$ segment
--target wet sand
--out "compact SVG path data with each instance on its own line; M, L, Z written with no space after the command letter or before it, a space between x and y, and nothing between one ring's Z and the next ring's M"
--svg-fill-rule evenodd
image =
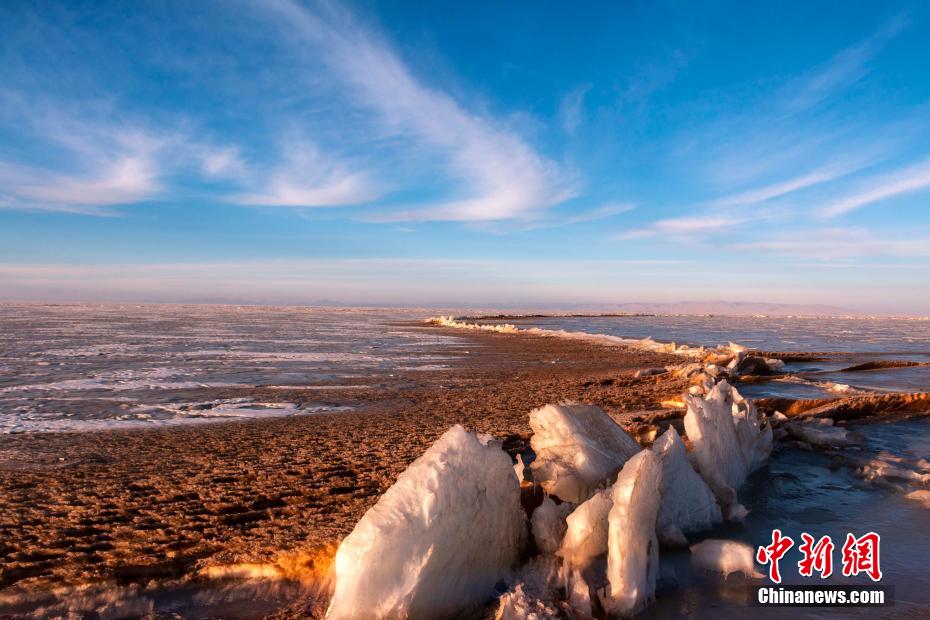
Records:
M638 414L662 410L661 401L679 397L688 381L668 375L634 379L635 369L682 363L682 358L556 338L457 331L455 336L469 341L471 353L446 370L365 377L366 387L333 390L331 402L355 407L352 411L273 419L223 422L184 427L106 432L15 435L0 438L0 597L88 583L144 584L152 580L187 580L217 566L241 563L273 563L285 571L319 574L335 545L409 464L453 423L502 438L512 454L529 440L528 411L545 403L569 399L598 404L626 425ZM279 402L319 401L319 391L264 389L210 389L198 394L206 399L246 397ZM303 602L298 614L316 613Z

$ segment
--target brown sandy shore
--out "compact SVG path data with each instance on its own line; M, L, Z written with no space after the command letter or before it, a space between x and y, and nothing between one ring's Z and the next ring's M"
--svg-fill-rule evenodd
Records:
M146 430L8 435L0 439L0 598L62 586L104 582L122 584L190 578L215 565L268 562L305 572L331 554L333 548L404 469L453 423L502 438L513 453L529 438L528 411L549 402L572 399L599 404L623 423L636 412L659 409L661 400L679 395L687 382L669 376L633 379L635 369L680 363L681 358L561 339L518 335L455 332L455 336L469 340L472 353L447 370L365 378L378 389L340 389L339 402L352 404L354 411ZM299 390L213 390L209 398L256 397L264 401L319 400L319 393L305 395Z

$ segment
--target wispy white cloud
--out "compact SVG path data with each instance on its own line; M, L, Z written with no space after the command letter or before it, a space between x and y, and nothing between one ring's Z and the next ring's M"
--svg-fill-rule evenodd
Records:
M257 192L239 194L232 197L233 202L251 205L301 207L327 207L363 204L379 198L384 193L368 173L354 169L345 162L326 156L314 145L305 140L291 140L283 149L282 163L266 174L262 181L263 187Z
M832 166L818 169L806 174L782 181L719 198L710 202L708 206L719 207L730 207L760 204L795 192L844 177L856 170L858 166Z
M925 160L919 163L889 174L874 177L862 183L857 190L833 202L820 210L820 215L830 218L900 195L916 191L930 187L930 160Z
M705 235L734 227L749 221L747 217L734 215L722 215L700 214L659 220L647 226L628 230L615 235L615 239L628 240L658 236L665 236L677 238L689 237L701 237Z
M232 146L216 147L205 145L196 153L200 160L202 172L208 177L236 177L245 174L246 165L241 156L238 148Z
M166 145L166 139L136 127L119 122L85 118L60 106L34 101L30 106L9 96L5 100L8 112L14 101L23 120L19 128L35 142L46 145L55 156L44 158L48 164L24 163L14 160L0 161L0 191L8 196L6 208L53 210L101 214L110 206L133 203L153 197L163 191L159 154Z
M356 104L376 112L384 129L432 150L446 162L449 175L459 182L461 197L436 201L427 207L414 207L389 214L383 219L477 221L526 217L565 200L575 194L575 188L558 165L541 155L503 122L466 109L450 96L419 81L392 47L377 34L360 26L350 15L332 5L315 12L293 1L280 0L271 4L285 30L302 42L314 45L328 65L347 88Z
M39 93L20 93L3 98L4 113L23 119L17 127L28 144L41 145L45 154L37 164L34 157L9 155L0 164L0 209L57 211L97 215L115 215L114 208L168 196L172 190L169 176L191 170L208 178L240 176L246 168L235 147L219 146L196 138L183 128L154 127L139 119L130 119L117 112L105 101L86 101L66 105L51 102Z
M97 168L82 174L63 174L29 168L0 167L0 182L13 198L8 204L9 208L31 208L41 210L55 210L94 213L94 208L133 203L154 196L160 189L156 169L151 161L146 158L127 156L112 161L102 162Z

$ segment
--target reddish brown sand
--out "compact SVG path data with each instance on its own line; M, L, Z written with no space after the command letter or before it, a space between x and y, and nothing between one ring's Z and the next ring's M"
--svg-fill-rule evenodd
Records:
M569 399L598 404L626 424L636 412L660 410L660 401L680 395L686 381L668 376L633 379L635 369L682 363L680 358L554 338L456 331L456 335L474 341L472 353L449 370L368 378L378 389L346 389L339 398L356 406L352 412L145 430L5 436L0 443L0 595L94 582L143 583L151 579L184 579L212 566L248 562L306 563L330 556L334 546L408 465L453 423L502 438L513 453L529 437L528 411L546 403ZM208 398L246 397L293 402L318 399L296 390L254 390L248 394L231 390L214 390Z

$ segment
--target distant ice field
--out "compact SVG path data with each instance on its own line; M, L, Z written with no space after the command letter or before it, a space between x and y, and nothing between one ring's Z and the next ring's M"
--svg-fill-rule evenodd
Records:
M302 415L345 408L334 401L337 387L376 374L410 370L428 372L447 369L451 360L463 354L456 336L399 328L396 323L423 318L425 311L214 306L0 304L0 433L87 430L187 424L234 418ZM209 398L205 393L218 388L272 387L279 389L320 386L320 402L268 403Z

